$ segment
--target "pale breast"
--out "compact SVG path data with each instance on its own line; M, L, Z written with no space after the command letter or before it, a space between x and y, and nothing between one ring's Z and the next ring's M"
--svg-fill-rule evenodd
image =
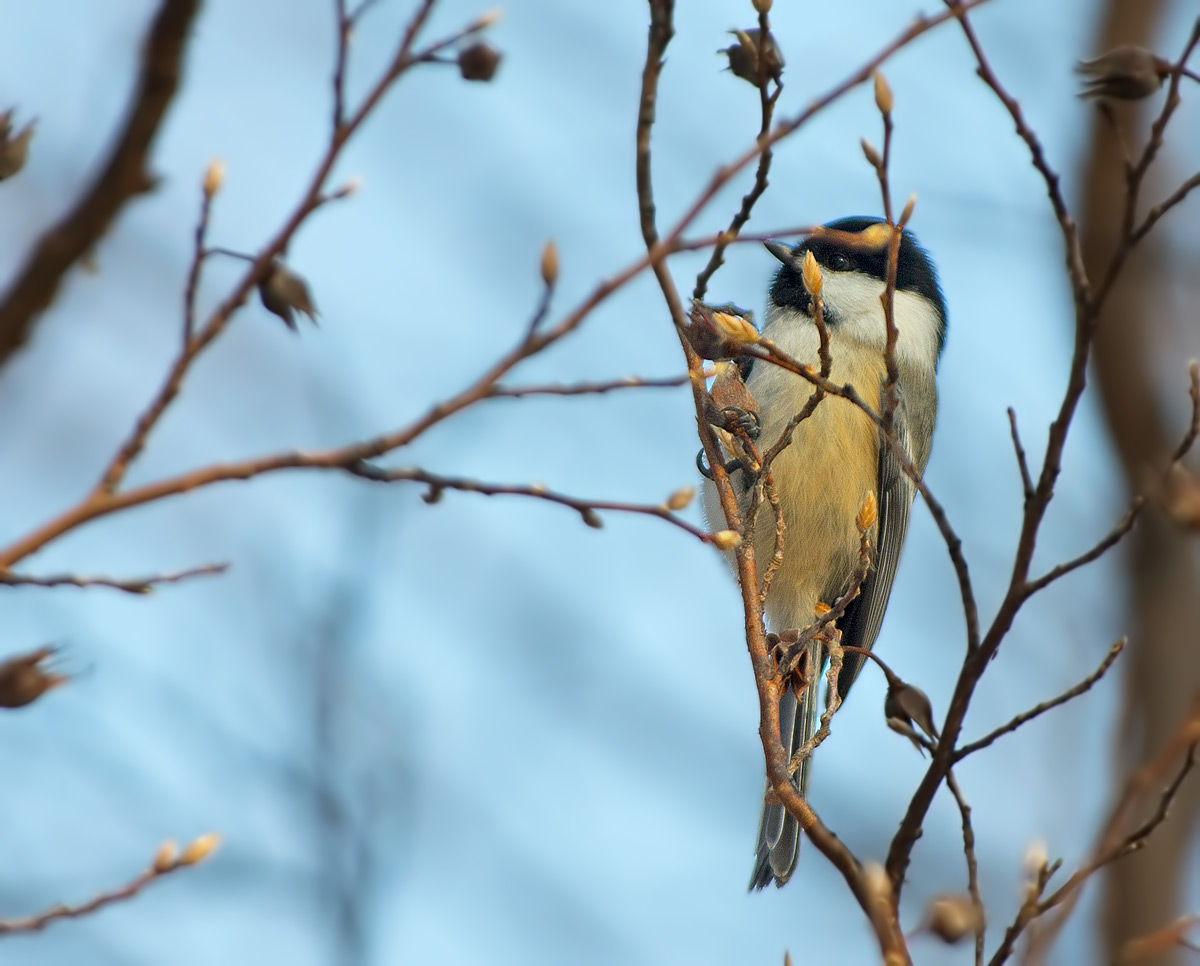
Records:
M785 523L783 558L766 606L773 630L802 627L811 621L817 602L831 603L844 588L856 565L860 541L854 521L865 497L877 487L877 431L870 418L844 399L827 396L808 419L796 428L791 445L775 460L772 472ZM760 361L752 372L747 386L762 408L763 424L759 444L763 452L772 446L793 416L802 409L813 389L810 384L795 375ZM835 347L832 380L854 385L869 405L877 407L884 364L877 350L845 344ZM772 514L765 507L756 526L756 556L761 574L774 552L775 538ZM789 349L795 357L808 362L808 347L795 338ZM815 363L815 338L810 349Z

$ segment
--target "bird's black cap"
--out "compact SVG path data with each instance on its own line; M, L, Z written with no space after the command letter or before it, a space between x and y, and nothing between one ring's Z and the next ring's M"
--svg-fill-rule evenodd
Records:
M802 280L800 267L806 252L811 251L822 268L832 271L853 271L886 281L888 251L885 232L876 239L868 229L885 223L883 219L866 216L852 216L833 221L793 248L774 242L767 242L765 247L783 263L771 288L769 298L774 305L795 308L807 313L811 311L810 298ZM897 291L907 291L924 296L935 308L941 320L939 352L944 344L947 319L946 304L933 262L909 230L903 230L897 266ZM837 319L827 316L833 325Z

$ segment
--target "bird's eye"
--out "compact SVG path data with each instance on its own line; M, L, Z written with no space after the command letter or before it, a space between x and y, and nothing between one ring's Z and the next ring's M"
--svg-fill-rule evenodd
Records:
M836 271L848 271L851 267L850 259L845 254L839 253L832 253L829 259L829 269Z

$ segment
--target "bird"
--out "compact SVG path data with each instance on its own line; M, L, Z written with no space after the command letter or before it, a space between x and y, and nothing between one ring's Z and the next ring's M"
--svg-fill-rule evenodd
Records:
M828 395L796 429L790 445L774 461L771 472L785 527L782 558L764 605L768 626L777 634L811 625L819 604L832 604L848 587L858 565L860 540L855 520L867 495L874 493L879 511L869 533L872 560L859 594L837 621L843 643L869 650L877 639L890 595L916 489L878 425L849 400ZM810 252L821 269L823 316L829 337L832 382L852 385L876 412L881 412L886 382L886 326L881 297L886 287L890 226L878 217L854 216L831 221L794 247L768 240L765 247L781 264L770 286L762 335L801 363L819 367L819 336L801 267ZM947 334L947 307L934 263L908 229L902 230L894 296L896 391L893 427L895 439L920 474L929 460L938 407L936 376ZM743 357L738 364L756 410L760 450L771 446L812 395L809 381L767 361ZM800 845L799 825L781 804L764 800L750 890L787 883L796 868ZM790 757L815 733L819 712L818 677L797 696L789 689L780 700L781 739ZM752 468L732 461L731 482L744 508L756 483ZM864 664L864 656L847 652L836 685L843 700ZM754 533L756 559L767 562L774 552L775 527L763 525ZM705 510L710 522L725 521L712 482L705 484ZM801 795L807 799L812 766L811 756L802 763L794 780ZM809 645L810 668L822 673L826 656L820 642Z

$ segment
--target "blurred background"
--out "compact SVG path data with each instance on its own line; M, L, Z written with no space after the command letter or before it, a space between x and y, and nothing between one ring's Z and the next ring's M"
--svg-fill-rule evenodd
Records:
M136 597L103 590L17 588L0 591L0 655L60 641L78 678L25 712L5 714L0 752L0 918L82 899L135 875L163 840L219 830L225 842L216 858L91 918L3 941L3 962L44 964L727 963L871 963L875 944L836 872L810 848L788 888L747 895L763 778L756 705L735 586L714 551L656 520L609 515L601 532L551 504L450 493L430 507L415 488L298 473L205 490L93 524L52 545L24 570L135 575L228 559L231 572ZM493 84L469 84L437 64L408 74L345 154L333 182L363 178L355 197L317 213L290 249L289 264L309 279L323 319L294 337L254 302L202 361L133 472L131 483L257 452L330 446L400 425L474 378L523 331L539 292L538 253L553 237L562 262L556 317L640 252L632 144L647 22L645 4L513 3L490 37L506 56ZM254 251L294 207L327 137L335 27L331 0L209 0L194 32L183 86L154 150L160 189L132 205L0 376L0 542L5 544L81 497L158 384L177 345L182 291L204 168L219 156L229 171L212 220L211 243ZM919 194L913 228L939 265L951 313L938 430L927 478L963 538L986 619L1007 582L1022 502L1004 407L1015 407L1036 470L1070 360L1072 311L1058 228L1024 149L952 24L906 48L884 69L896 95L893 192ZM1196 622L1147 617L1195 596L1195 549L1159 522L1100 563L1066 579L1026 608L975 697L965 735L975 737L1087 675L1119 635L1135 632L1134 653L1087 696L1004 739L957 771L974 812L991 950L1020 903L1023 853L1037 839L1071 868L1089 851L1116 782L1178 717L1196 681ZM1077 415L1035 570L1089 548L1128 507L1127 480L1177 439L1187 419L1186 359L1198 354L1195 217L1171 214L1109 323L1098 386ZM16 273L32 239L70 207L102 158L127 103L152 2L11 4L0 41L0 105L41 119L26 172L0 186L0 286ZM489 403L435 429L396 461L492 481L541 482L579 496L655 503L696 478L691 395L686 388ZM1024 107L1100 252L1120 183L1112 146L1077 92L1073 61L1129 39L1176 57L1196 8L1190 3L996 0L973 18L998 74ZM682 214L717 166L750 145L760 123L757 91L721 70L728 29L755 22L750 3L689 2L678 7L653 138L660 225ZM925 765L909 743L885 729L880 675L865 673L816 759L813 804L859 856L880 859ZM781 146L750 232L879 211L878 187L857 140L881 140L868 85ZM963 621L947 552L924 508L916 509L879 652L944 712L964 650ZM643 278L606 302L574 337L516 373L529 383L682 373L680 348L652 278ZM778 4L772 19L788 64L780 111L790 116L904 29L918 4L861 0L840 4ZM918 843L901 916L911 930L930 896L966 887L958 811L943 788ZM1109 893L1093 886L1058 950L1059 962L1091 962L1144 880ZM412 4L390 0L372 9L352 48L351 91L361 94L390 57ZM1200 900L1191 798L1180 806L1148 881L1181 885L1180 909ZM775 260L752 244L732 249L708 296L761 309ZM1163 197L1200 154L1200 118L1191 86L1149 192ZM696 229L723 229L751 181L747 173L714 200ZM449 33L483 11L465 0L442 0L425 37ZM213 260L200 295L201 311L216 305L243 267ZM919 963L967 963L971 953L917 940ZM671 261L685 292L706 256ZM1136 416L1111 432L1107 412ZM1151 928L1175 914L1159 900Z

